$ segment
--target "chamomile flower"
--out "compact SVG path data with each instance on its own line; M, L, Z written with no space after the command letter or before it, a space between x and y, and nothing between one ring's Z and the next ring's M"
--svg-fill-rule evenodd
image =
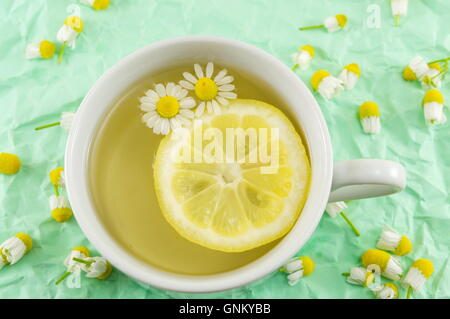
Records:
M300 68L300 70L306 70L309 66L311 61L315 54L314 48L312 46L308 45L303 45L305 46L299 47L298 51L291 56L294 64L292 70L295 70L296 68Z
M291 286L295 285L301 277L308 276L313 273L314 269L314 263L311 258L306 256L300 257L295 257L291 259L286 263L284 267L279 270L287 274L288 284Z
M361 104L359 110L359 115L362 128L365 133L370 134L378 134L381 129L380 114L379 109L377 104L373 102L368 101Z
M58 125L62 127L66 132L69 132L70 130L75 117L75 113L73 112L62 112L61 116L60 121L48 124L41 126L35 128L35 130L40 130L45 129L51 127L58 126Z
M442 79L445 72L439 63L431 63L428 70L425 74L421 79L421 81L422 87L427 89L434 88L438 88L440 87L442 83Z
M400 17L405 16L406 16L408 7L408 0L390 0L391 2L391 8L392 14L395 18L395 24L396 26L400 25L399 21Z
M392 280L399 280L403 272L403 271L398 260L386 252L380 250L374 249L368 249L362 256L362 262L364 266L368 268L376 266L384 277L388 278Z
M180 86L170 82L165 86L162 84L156 84L155 89L146 91L144 96L139 99L141 103L140 108L142 111L146 112L142 117L143 122L157 134L167 135L170 131L178 128L183 125L187 126L191 124L191 121L194 116L194 113L191 109L195 107L196 104L194 99L190 97L187 97L188 91Z
M431 276L434 271L434 267L432 261L425 259L417 259L412 265L401 283L408 288L407 299L409 298L412 290L416 292L420 291L427 279Z
M299 30L304 30L321 28L325 28L330 32L334 32L342 29L346 25L348 20L346 16L347 15L339 14L335 16L328 17L325 19L323 24L299 28Z
M347 282L351 283L352 284L361 286L366 287L370 286L374 281L375 277L374 273L370 271L363 267L352 267L349 273L344 273L343 275L347 276Z
M377 248L390 251L399 256L407 255L412 249L412 245L410 241L407 237L402 235L396 231L388 228L386 228L382 233L376 246Z
M72 247L71 251L64 261L64 265L67 269L65 273L55 282L55 285L57 285L70 275L72 273L80 273L84 265L84 264L77 261L75 260L78 259L84 259L90 256L90 253L88 248L84 246L78 246L73 248Z
M398 298L398 286L392 283L384 283L386 284L381 285L376 288L372 289L375 295L378 299L394 299Z
M75 46L76 39L79 33L84 30L82 19L78 16L70 16L65 19L63 26L59 30L56 37L58 42L62 44L59 54L58 59L58 63L60 63L64 52L65 47L68 46L73 49Z
M56 186L65 187L64 169L63 167L59 167L54 169L49 173L50 182L51 180L52 185Z
M91 278L96 278L101 280L107 278L110 274L112 270L112 267L110 263L103 257L89 257L82 259L86 262L84 264L83 269L86 273L86 277Z
M71 218L72 214L72 210L69 205L67 198L63 196L59 195L52 195L49 200L51 211L52 218L56 221L60 223L66 222L67 221Z
M444 98L442 94L439 90L435 89L431 89L426 92L423 101L424 116L427 123L434 124L440 124L445 123L447 119L445 115L443 110L444 106Z
M356 236L360 236L360 233L343 211L348 207L345 202L341 201L339 202L328 203L325 210L332 218L335 218L338 214L342 217L344 218L344 219L352 229L356 235Z
M18 262L24 255L32 249L32 240L30 236L24 233L19 233L14 236L8 239L0 245L0 253L3 265L6 264L14 264Z
M353 63L344 67L339 76L338 77L343 83L346 89L348 90L353 89L357 81L360 76L360 69L358 65L359 64Z
M227 75L227 70L223 69L213 77L214 71L214 64L210 61L206 66L205 70L198 64L194 64L195 76L187 71L182 74L185 80L181 80L179 83L182 87L188 90L194 91L195 95L200 102L195 112L195 116L199 117L204 113L206 109L209 114L221 114L220 105L224 106L228 105L230 99L236 99L238 95L234 92L235 86L231 83L234 81L234 77L230 75Z
M319 92L325 99L330 99L342 91L343 91L344 87L342 81L333 76L328 72L324 70L319 70L314 73L311 79L311 84L314 90Z
M83 3L91 7L96 10L102 10L108 8L110 1L111 0L79 0Z
M428 63L425 62L423 57L419 56L415 56L410 62L408 66L404 68L403 74L403 78L408 81L413 81L422 79L429 71L429 67Z
M8 153L0 153L0 173L6 174L9 175L14 174L18 172L21 166L20 158L16 155Z
M56 48L55 44L47 40L45 40L38 42L29 44L26 48L25 53L25 57L28 59L32 59L39 58L48 59L52 58L55 52Z

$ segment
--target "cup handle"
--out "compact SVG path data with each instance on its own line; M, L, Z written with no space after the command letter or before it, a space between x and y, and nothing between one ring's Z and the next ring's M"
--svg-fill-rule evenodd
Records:
M357 159L338 162L334 164L333 177L329 202L333 202L390 195L403 190L406 184L406 175L404 167L399 163L387 160L373 159Z

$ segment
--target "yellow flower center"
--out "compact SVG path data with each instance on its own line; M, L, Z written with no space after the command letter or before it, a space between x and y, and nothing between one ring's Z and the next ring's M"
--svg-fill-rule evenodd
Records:
M338 22L338 25L342 28L346 25L347 21L347 17L346 16L342 14L338 14L337 16L336 14L336 18Z
M369 249L364 253L362 257L362 261L363 265L367 267L370 265L377 265L380 267L381 271L385 270L389 260L391 257L389 254L383 251L375 249Z
M110 0L95 0L93 3L92 7L97 10L101 10L105 9L109 6Z
M3 250L4 249L0 248L0 257L2 260L4 264L9 264L9 263L6 256L4 255Z
M396 255L401 256L408 254L412 249L412 245L410 241L406 236L402 236L399 243L394 252Z
M344 69L348 70L348 71L353 73L357 75L359 78L360 74L360 69L358 65L359 64L353 63L351 64L350 64L344 67Z
M160 98L156 105L156 110L159 115L165 118L169 118L173 117L178 114L180 107L178 100L174 97L170 96L166 96L161 98Z
M442 69L441 65L438 63L433 63L429 64L429 67L436 70L441 71Z
M313 273L314 269L314 264L313 260L309 257L305 256L298 258L302 261L303 269L303 275L306 276L307 276Z
M425 277L425 278L429 278L432 274L434 270L434 267L431 261L426 259L418 259L413 263L411 267L414 267L420 270Z
M435 89L431 89L427 91L424 97L423 104L425 104L431 102L436 102L440 104L444 104L444 99L442 94L439 90Z
M366 273L365 282L363 286L365 286L366 287L371 285L374 281L375 280L375 276L371 271L367 271Z
M315 53L314 48L312 46L308 45L305 45L299 48L302 50L306 51L311 55L309 56L314 57Z
M47 59L51 58L55 52L56 48L56 47L52 42L45 40L43 40L40 44L40 54L42 58Z
M315 90L317 91L320 83L324 78L329 76L330 74L330 73L324 70L319 70L314 73L311 79L311 84L314 89Z
M56 221L60 223L66 222L67 221L71 218L72 214L72 212L71 208L65 207L61 208L56 208L52 210L52 218Z
M57 186L61 177L61 173L64 169L62 167L58 167L58 168L52 170L49 174L50 180L53 185Z
M408 81L413 81L417 80L417 78L415 74L409 66L406 66L403 72L403 78Z
M68 26L77 32L79 32L78 33L83 31L83 23L80 17L78 16L69 16L64 22L64 24Z
M84 254L87 258L88 257L90 256L90 252L88 248L84 246L78 246L73 248L71 249L75 251L79 251L79 252Z
M0 153L0 173L9 174L14 174L20 169L21 163L19 157L13 154L5 153Z
M19 233L14 236L18 238L22 241L26 247L26 252L30 251L32 248L32 238L28 235L24 233Z
M218 86L212 79L205 77L199 79L195 85L195 92L197 97L201 100L205 101L209 101L213 99L217 96L218 90Z
M375 116L379 117L380 115L380 113L377 104L373 102L368 101L361 104L359 112L360 118L361 119L368 117Z

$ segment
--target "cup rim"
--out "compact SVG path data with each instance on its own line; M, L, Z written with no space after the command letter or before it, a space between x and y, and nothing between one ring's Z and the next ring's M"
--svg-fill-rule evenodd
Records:
M153 43L130 54L116 63L97 80L83 100L78 110L68 138L65 154L65 168L67 193L76 219L81 229L93 246L115 267L127 275L143 283L160 288L179 292L202 293L227 290L253 282L267 275L277 269L298 251L309 238L318 225L329 196L333 169L331 142L326 124L317 102L307 87L289 68L276 58L261 49L237 40L217 36L193 35L172 38ZM304 125L302 125L309 147L312 172L310 190L301 215L291 230L277 245L264 255L246 265L234 270L219 274L200 276L181 275L164 271L140 261L116 242L103 226L90 197L87 172L90 143L96 131L97 124L101 120L100 116L92 116L92 104L102 85L109 81L131 62L140 57L174 45L188 44L194 42L204 42L210 45L218 43L233 47L243 52L250 52L263 59L297 87L307 101L309 117L312 123L306 125L317 126L314 136L308 136ZM313 139L314 148L309 145ZM105 105L101 109L105 110L109 107Z

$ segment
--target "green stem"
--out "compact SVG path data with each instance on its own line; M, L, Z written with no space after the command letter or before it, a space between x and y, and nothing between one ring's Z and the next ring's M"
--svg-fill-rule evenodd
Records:
M294 71L299 67L299 66L300 65L296 64L291 68L293 72Z
M60 64L62 60L63 55L66 44L66 41L64 41L59 52L58 59L58 64Z
M360 233L353 224L344 213L345 212L341 212L340 214L345 220L349 225L354 232L356 236L360 236Z
M427 64L430 64L444 62L449 61L450 59L450 57L447 58L438 60L432 61Z
M301 27L298 29L302 31L303 30L315 29L319 28L323 28L325 26L323 25L314 25L316 26Z
M67 272L63 274L55 283L55 285L57 285L67 278L71 273L72 272Z
M37 127L36 126L35 130L41 130L46 128L53 127L61 124L59 123L61 122L57 122L49 124L43 126Z
M281 272L285 272L287 269L284 267L283 267L278 270Z
M93 261L87 261L74 257L71 259L80 263L82 263L88 265L92 264Z
M58 185L54 185L54 189L56 197L57 196L59 196L59 192Z
M400 17L401 16L397 15L395 17L395 26L400 26Z
M407 291L406 299L410 299L410 297L412 292L412 288L410 285Z
M351 275L350 274L349 272L345 272L343 273L342 274L342 275L347 277Z

